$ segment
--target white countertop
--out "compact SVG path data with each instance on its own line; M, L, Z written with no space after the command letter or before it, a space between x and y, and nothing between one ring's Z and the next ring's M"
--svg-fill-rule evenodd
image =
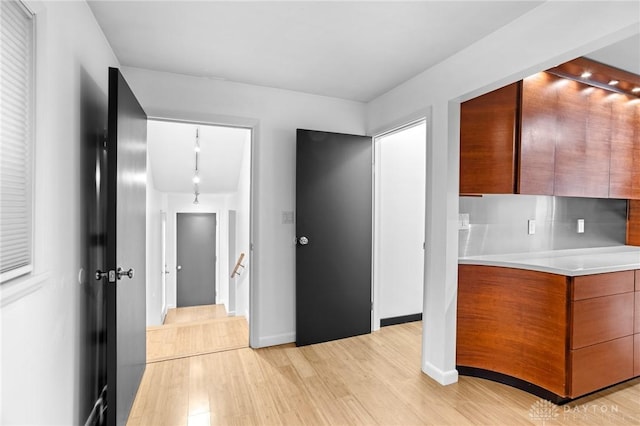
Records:
M544 272L569 276L575 276L640 269L640 247L632 246L614 246L594 248L559 250L525 253L459 257L459 264L506 267Z

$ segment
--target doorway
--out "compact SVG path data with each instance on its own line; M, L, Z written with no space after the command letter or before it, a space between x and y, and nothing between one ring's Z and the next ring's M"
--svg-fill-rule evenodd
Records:
M374 185L374 271L373 275L374 289L373 330L384 326L422 319L423 302L426 176L426 120L419 120L374 137L375 172Z
M148 289L162 285L162 311L147 316L153 320L147 323L148 345L164 345L166 340L180 333L196 335L195 329L214 328L220 336L229 334L222 329L229 326L244 333L242 338L233 337L233 347L249 342L248 324L250 307L249 292L251 280L251 205L252 129L191 122L149 119L148 134L149 165L148 172L148 215L163 212L163 227L158 227L165 235L157 241L163 241L164 259L158 259L158 275L156 281L155 270L150 274ZM202 346L201 342L183 347L179 355L184 356L194 353L206 353L217 349ZM232 278L232 266L243 252L243 268ZM158 350L152 359L169 359L174 355ZM155 259L149 259L149 264L155 264ZM155 304L146 309L157 309ZM191 225L184 221L195 220Z

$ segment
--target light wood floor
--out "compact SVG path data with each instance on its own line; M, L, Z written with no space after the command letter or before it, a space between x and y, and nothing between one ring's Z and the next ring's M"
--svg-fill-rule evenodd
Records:
M167 313L164 326L148 327L146 335L147 343L147 363L155 362L241 348L248 346L248 325L245 317L228 317L224 305L210 305L172 309Z
M164 321L164 325L169 325L179 323L190 323L199 321L203 321L221 318L227 318L228 316L224 305L220 304L215 305L207 305L169 309Z
M421 322L390 326L368 335L298 348L288 345L254 350L247 348L148 364L127 425L281 425L454 425L475 424L498 425L636 425L640 424L640 379L633 380L563 406L547 406L546 417L535 418L534 406L547 403L532 395L508 386L480 379L461 376L458 383L442 387L420 371Z

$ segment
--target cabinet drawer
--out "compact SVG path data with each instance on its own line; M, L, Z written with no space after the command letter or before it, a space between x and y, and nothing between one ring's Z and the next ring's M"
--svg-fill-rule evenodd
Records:
M572 300L579 300L591 298L634 291L634 271L623 271L619 272L580 276L573 278L573 296Z
M636 291L638 292L635 292L635 314L634 316L635 318L634 333L640 333L640 291Z
M634 376L640 376L640 334L636 334L635 336L634 334Z
M628 336L623 338L571 351L571 388L570 397L574 398L623 381L633 377L634 369L634 336Z
M571 348L576 349L626 336L632 335L634 328L634 302L635 292L626 293L572 302L572 321Z

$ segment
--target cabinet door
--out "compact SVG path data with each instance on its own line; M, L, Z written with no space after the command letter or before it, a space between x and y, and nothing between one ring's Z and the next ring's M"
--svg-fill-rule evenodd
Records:
M634 331L634 292L625 293L576 301L571 303L572 307L571 349L577 349L626 336L632 335Z
M640 246L640 200L635 200L633 199L628 201L627 221L626 244L631 245ZM636 282L638 282L638 277L636 277Z
M553 195L554 191L555 156L555 149L557 129L557 109L558 102L557 87L561 78L542 72L523 79L521 110L521 129L517 192L521 194Z
M510 85L465 102L461 104L460 165L460 194L509 194L514 192L515 186L515 160L516 126L518 109L519 83L514 83Z
M640 153L636 154L636 151L640 150L639 142L635 140L635 125L640 125L640 122L636 123L635 104L630 102L630 97L625 95L617 94L616 99L612 106L611 152L610 163L610 186L609 197L628 199L633 198L634 190L634 175L640 177L640 171L634 171L634 163L640 166L640 156L636 158ZM638 184L638 190L640 193L640 184Z
M608 198L609 194L609 175L611 128L611 101L607 96L609 92L574 81L566 80L558 86L557 133L555 159L555 174L554 195Z
M633 375L636 376L640 376L640 334L636 334L635 336L634 334L634 371Z
M575 398L631 378L634 374L634 336L626 337L571 351L571 388L570 397Z

